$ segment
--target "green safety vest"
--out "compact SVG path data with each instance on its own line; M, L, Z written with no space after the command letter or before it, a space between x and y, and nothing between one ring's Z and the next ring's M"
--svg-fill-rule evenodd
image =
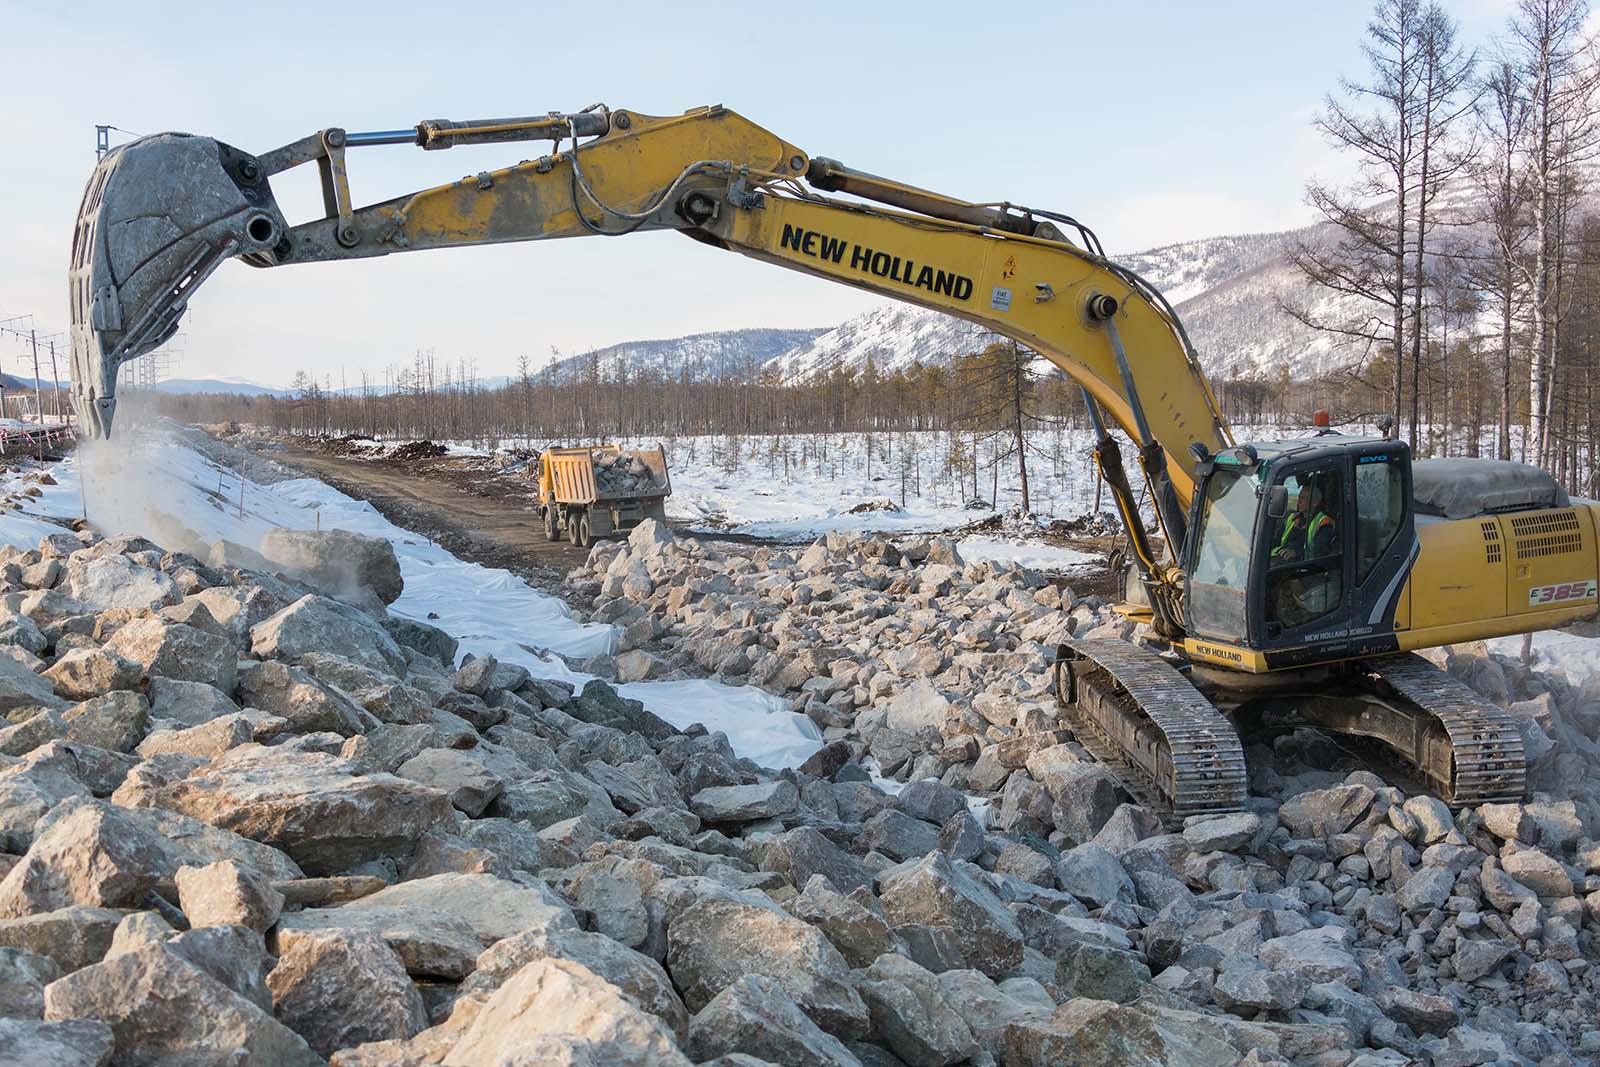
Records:
M1299 512L1295 512L1286 522L1278 543L1274 548L1272 554L1277 555L1290 546L1290 540L1295 534L1300 526L1302 520Z
M1306 556L1311 556L1313 540L1318 532L1326 526L1330 527L1334 525L1334 519L1324 512L1318 512L1313 518L1306 532Z
M1314 515L1309 524L1304 526L1305 536L1304 549L1307 556L1311 554L1313 540L1317 532L1326 526L1334 525L1334 519L1326 513L1320 511ZM1298 531L1301 526L1300 513L1296 512L1286 523L1278 544L1273 548L1273 555L1277 555L1290 546L1290 540Z

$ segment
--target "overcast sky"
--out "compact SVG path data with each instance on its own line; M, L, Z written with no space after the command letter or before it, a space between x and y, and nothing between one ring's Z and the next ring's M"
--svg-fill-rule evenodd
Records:
M1302 199L1306 177L1341 173L1309 122L1339 75L1358 75L1367 2L916 3L674 3L364 4L0 3L7 39L0 84L9 126L0 161L0 318L32 312L41 331L64 331L70 227L94 157L94 124L208 134L257 154L328 125L355 130L404 128L426 118L483 118L579 109L595 101L656 115L722 102L813 154L971 199L1021 202L1072 213L1095 228L1108 248L1125 252L1216 234L1281 230L1310 220ZM175 377L236 377L282 386L300 369L353 384L424 347L487 376L509 372L523 352L535 361L630 339L752 326L831 326L879 302L872 296L716 251L669 232L629 237L445 251L264 271L226 263L191 303ZM513 163L537 149L515 144L426 153L403 145L351 153L352 192L361 204ZM1503 23L1509 0L1452 0L1467 40L1480 42ZM292 223L316 205L290 176L275 183ZM0 369L22 371L25 346L0 336Z

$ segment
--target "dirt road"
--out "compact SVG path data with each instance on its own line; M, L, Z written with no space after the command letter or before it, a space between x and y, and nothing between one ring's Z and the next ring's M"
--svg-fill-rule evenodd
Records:
M587 551L563 540L547 542L535 505L532 483L475 470L473 461L450 457L357 459L281 440L285 450L268 453L273 459L322 480L353 497L366 500L397 525L428 537L462 559L511 571L536 586L560 596L568 592L560 580L587 558ZM1091 575L1075 575L1070 582L1079 595L1112 595L1115 583L1109 574L1097 571ZM674 525L675 534L737 544L775 544L739 534L692 531ZM1101 552L1109 550L1110 538L1086 537L1066 542L1072 547Z
M352 459L290 446L286 451L271 453L272 458L322 480L350 496L368 501L391 522L430 538L462 559L512 571L532 584L554 591L565 573L585 560L589 551L564 541L547 542L534 504L531 485L524 495L503 480L463 468L459 462L446 458L397 461Z

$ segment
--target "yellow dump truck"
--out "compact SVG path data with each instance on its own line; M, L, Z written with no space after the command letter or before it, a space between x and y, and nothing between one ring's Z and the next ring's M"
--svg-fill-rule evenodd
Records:
M546 538L554 542L564 534L574 545L590 546L596 538L626 533L649 517L665 521L664 502L671 490L664 447L649 450L625 450L613 445L546 449L541 455L539 467L539 499Z

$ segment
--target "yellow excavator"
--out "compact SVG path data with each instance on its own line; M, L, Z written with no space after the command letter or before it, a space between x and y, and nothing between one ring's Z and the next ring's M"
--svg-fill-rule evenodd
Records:
M91 433L111 432L118 367L171 337L194 289L230 257L261 269L462 246L671 229L721 249L958 316L1029 346L1080 384L1097 436L1095 455L1128 532L1125 612L1150 624L1145 643L1077 639L1058 649L1056 692L1079 738L1142 799L1179 814L1238 809L1248 793L1240 729L1266 716L1368 739L1379 762L1399 760L1454 806L1523 796L1527 766L1517 722L1411 650L1552 628L1596 614L1598 504L1573 503L1545 471L1487 460L1413 461L1406 445L1386 433L1350 437L1324 429L1284 441L1235 442L1178 316L1151 283L1106 258L1093 232L1068 215L1006 203L969 203L814 157L720 105L661 118L597 105L577 113L472 121L425 121L411 128L363 133L330 128L257 156L204 136L171 133L142 138L108 152L90 177L75 228L70 279L75 404ZM365 207L352 204L346 162L352 149L410 143L426 150L520 141L551 141L549 154ZM281 213L270 185L274 175L310 162L320 171L325 216L293 226ZM1157 552L1110 427L1130 438L1165 553Z

